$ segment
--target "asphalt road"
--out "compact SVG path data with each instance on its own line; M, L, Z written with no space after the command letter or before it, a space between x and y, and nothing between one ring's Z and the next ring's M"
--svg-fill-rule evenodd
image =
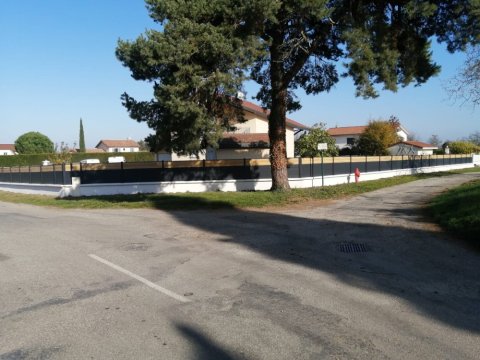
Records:
M480 351L480 253L454 241L421 216L418 208L433 194L479 176L470 174L428 179L308 208L298 206L271 211L207 211L167 212L151 210L64 210L0 203L0 359L385 359L478 359Z

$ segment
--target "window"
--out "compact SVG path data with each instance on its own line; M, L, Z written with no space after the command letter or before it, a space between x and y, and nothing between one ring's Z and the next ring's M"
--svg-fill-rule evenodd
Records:
M355 138L350 137L348 138L347 139L347 145L354 145L355 139Z

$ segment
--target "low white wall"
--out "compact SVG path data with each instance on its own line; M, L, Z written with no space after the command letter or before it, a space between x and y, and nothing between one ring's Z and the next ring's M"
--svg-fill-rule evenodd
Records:
M71 193L72 186L68 185L59 185L39 184L17 183L8 183L0 182L0 190L5 191L18 193L31 194L44 195L58 197L62 197L69 196L65 194ZM67 189L70 188L70 190Z
M473 157L473 162L475 166L480 166L480 155L478 155L474 154Z
M191 181L159 182L92 184L80 184L78 178L72 178L72 185L44 185L0 183L0 190L63 197L74 196L72 197L146 193L176 193L218 191L263 191L271 189L271 179L231 180ZM428 173L475 167L473 163L461 164L426 167L413 169L404 169L363 173L360 177L360 182L403 175L408 175L422 173ZM354 174L343 174L320 177L289 178L291 188L305 188L327 186L355 182Z

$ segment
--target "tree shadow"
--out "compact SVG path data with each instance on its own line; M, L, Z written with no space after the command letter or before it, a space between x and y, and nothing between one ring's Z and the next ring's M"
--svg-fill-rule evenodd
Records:
M171 212L182 223L222 236L220 242L235 243L273 259L328 273L350 286L379 293L386 293L405 300L417 308L424 317L432 317L448 325L480 334L480 271L480 255L447 240L448 236L437 231L374 224L372 219L345 220L339 221L251 211L227 210L211 212L205 211ZM356 243L360 252L346 250L355 248Z
M220 200L216 200L207 198L203 198L199 196L190 196L183 194L149 194L137 193L139 194L125 195L109 195L99 196L77 197L59 198L56 200L63 201L76 202L85 200L107 202L111 204L146 203L155 209L164 210L184 210L213 209L229 209L233 208L233 205L227 202Z
M208 360L212 359L219 360L234 360L240 358L225 350L213 340L204 334L190 326L185 324L177 324L176 326L179 331L194 347L192 359L199 360Z

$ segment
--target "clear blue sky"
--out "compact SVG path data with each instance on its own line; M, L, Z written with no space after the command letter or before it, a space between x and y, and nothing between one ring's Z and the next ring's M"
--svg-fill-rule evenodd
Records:
M118 62L114 55L117 39L134 39L148 28L157 27L149 18L143 0L88 0L76 1L54 0L0 0L0 143L13 143L18 136L29 131L39 131L50 137L55 143L66 142L71 146L78 141L79 119L83 119L87 147L94 147L100 139L142 139L151 132L144 124L140 124L129 118L120 101L120 96L124 91L141 99L151 99L151 85L132 80L129 71ZM370 119L387 118L391 115L397 116L405 127L425 141L433 134L439 135L441 139L456 139L480 130L480 110L451 103L441 84L449 79L461 65L464 58L462 54L450 55L440 46L434 44L434 58L442 67L442 74L420 87L411 86L394 93L382 92L380 98L373 100L365 100L355 97L351 80L345 78L329 93L309 97L300 93L303 109L288 116L308 125L323 121L328 127L366 124ZM247 85L247 95L249 99L254 95L254 86Z

